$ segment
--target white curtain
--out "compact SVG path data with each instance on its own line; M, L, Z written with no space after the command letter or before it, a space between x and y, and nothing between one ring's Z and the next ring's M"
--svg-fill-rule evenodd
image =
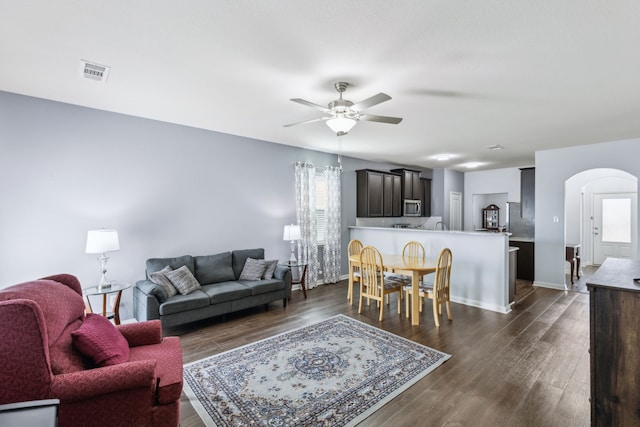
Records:
M301 238L298 242L298 260L299 262L308 264L306 278L305 282L308 290L314 288L318 277L318 257L317 234L316 209L315 168L312 164L297 162L295 168L296 213L298 225L300 226Z
M327 167L324 171L324 175L327 185L327 195L325 215L326 220L325 231L325 244L323 253L324 283L335 283L340 280L341 266L341 172L339 167Z

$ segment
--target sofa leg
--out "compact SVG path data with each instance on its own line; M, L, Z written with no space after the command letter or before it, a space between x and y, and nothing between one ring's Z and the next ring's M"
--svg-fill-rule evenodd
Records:
M286 308L287 306L287 298L283 298L283 308Z

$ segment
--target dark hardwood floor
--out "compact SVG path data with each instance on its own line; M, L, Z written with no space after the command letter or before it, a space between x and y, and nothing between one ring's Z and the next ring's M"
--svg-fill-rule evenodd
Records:
M218 318L164 331L166 335L180 335L185 363L190 362L339 314L343 314L452 355L451 359L363 421L360 426L585 426L590 422L589 395L590 391L588 295L580 292L567 292L538 288L515 306L510 314L501 314L452 303L454 320L449 322L443 314L440 328L434 327L431 305L427 303L421 317L421 325L413 326L403 313L398 317L394 295L383 322L378 322L376 305L365 308L360 316L357 312L357 302L351 307L346 299L347 285L345 281L337 284L320 286L308 292L308 299L304 299L300 291L294 291L291 302L283 309L281 303L272 303L266 310L262 307L227 316L226 322ZM183 393L181 404L181 427L188 427L204 425Z

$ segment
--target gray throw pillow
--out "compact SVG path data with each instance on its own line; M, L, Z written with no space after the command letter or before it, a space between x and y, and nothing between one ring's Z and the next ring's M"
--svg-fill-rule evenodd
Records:
M267 260L266 262L265 260L266 267L262 275L263 280L264 279L272 279L277 265L278 264L278 260Z
M160 286L166 292L168 299L177 294L177 290L166 276L166 273L173 271L170 266L165 266L162 270L155 272L149 274L149 279L154 283Z
M195 278L191 272L185 265L175 270L169 272L165 274L170 281L180 294L186 295L196 290L201 289L201 285Z
M260 259L247 258L243 269L240 275L239 279L242 280L253 280L251 281L261 280L263 274L266 268L266 264L264 260Z

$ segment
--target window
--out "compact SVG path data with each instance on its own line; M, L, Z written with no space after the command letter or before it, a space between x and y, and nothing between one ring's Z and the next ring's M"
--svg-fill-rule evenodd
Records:
M316 175L316 213L317 235L317 240L318 244L324 244L325 239L326 221L326 212L327 190L327 183L324 174L320 173Z
M621 199L602 199L602 242L627 243L631 242L631 198L623 198Z

